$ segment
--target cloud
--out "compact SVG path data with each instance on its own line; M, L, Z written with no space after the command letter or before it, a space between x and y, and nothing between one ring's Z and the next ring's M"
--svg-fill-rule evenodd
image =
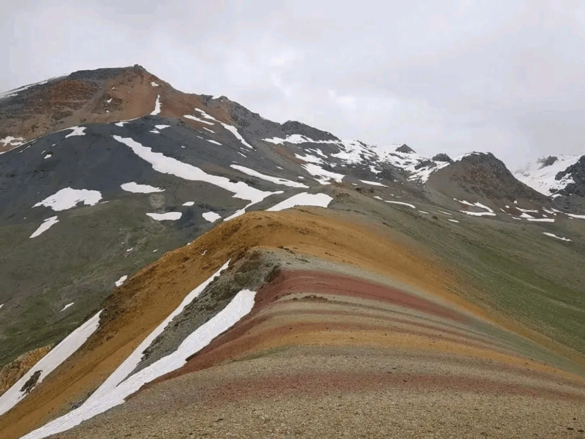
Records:
M585 79L585 11L581 0L529 0L477 2L469 0L405 1L342 3L330 1L209 1L187 2L60 0L49 2L26 0L0 6L2 47L0 53L9 66L0 73L1 91L80 69L139 64L186 92L225 95L268 118L280 121L296 119L341 136L377 144L405 142L421 153L433 154L442 150L453 155L472 150L491 151L515 167L536 156L554 153L584 153Z

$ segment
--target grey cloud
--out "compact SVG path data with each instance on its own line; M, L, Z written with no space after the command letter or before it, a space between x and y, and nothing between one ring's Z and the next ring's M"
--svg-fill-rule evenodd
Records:
M278 122L293 118L332 132L341 137L357 138L375 144L406 142L427 155L442 151L455 155L471 150L491 151L515 167L538 155L553 153L584 154L585 125L581 123L585 112L585 10L583 1L527 0L476 2L469 0L364 1L347 4L331 1L123 1L30 1L0 5L2 47L0 54L9 67L0 72L0 89L8 89L79 69L140 64L183 91L224 95Z

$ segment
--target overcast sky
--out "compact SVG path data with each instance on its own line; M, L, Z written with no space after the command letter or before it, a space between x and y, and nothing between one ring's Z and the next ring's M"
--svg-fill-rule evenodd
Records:
M133 0L21 0L0 2L0 55L4 61L0 74L0 91L78 70L139 64L184 92L225 95L267 118L278 121L299 120L343 138L356 138L371 144L407 143L423 155L444 152L454 155L472 150L493 152L514 168L542 154L585 154L585 0L462 0L312 1Z

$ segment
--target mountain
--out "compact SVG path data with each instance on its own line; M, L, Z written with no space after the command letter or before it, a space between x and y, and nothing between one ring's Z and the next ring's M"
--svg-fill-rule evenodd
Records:
M585 197L585 156L573 156L562 155L556 156L542 157L535 162L528 165L515 173L516 178L543 194L549 196L555 197L577 195L581 197Z
M585 210L580 189L582 160L559 159L541 168L558 166L564 192L544 193L526 176L519 178L491 153L422 156L406 143L382 146L346 139L297 121L273 122L224 97L183 93L139 66L85 71L10 91L0 98L0 345L0 382L5 390L0 397L0 437L150 437L336 437L346 431L351 437L485 436L510 437L519 431L556 437L578 429L585 388L585 333L582 263L585 246Z

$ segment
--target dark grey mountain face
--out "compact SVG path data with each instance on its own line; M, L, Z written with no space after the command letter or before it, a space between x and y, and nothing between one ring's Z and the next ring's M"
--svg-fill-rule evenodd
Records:
M569 176L573 182L568 183L565 187L556 193L566 196L576 195L580 197L585 197L585 156L582 156L577 162L555 176L557 181Z

